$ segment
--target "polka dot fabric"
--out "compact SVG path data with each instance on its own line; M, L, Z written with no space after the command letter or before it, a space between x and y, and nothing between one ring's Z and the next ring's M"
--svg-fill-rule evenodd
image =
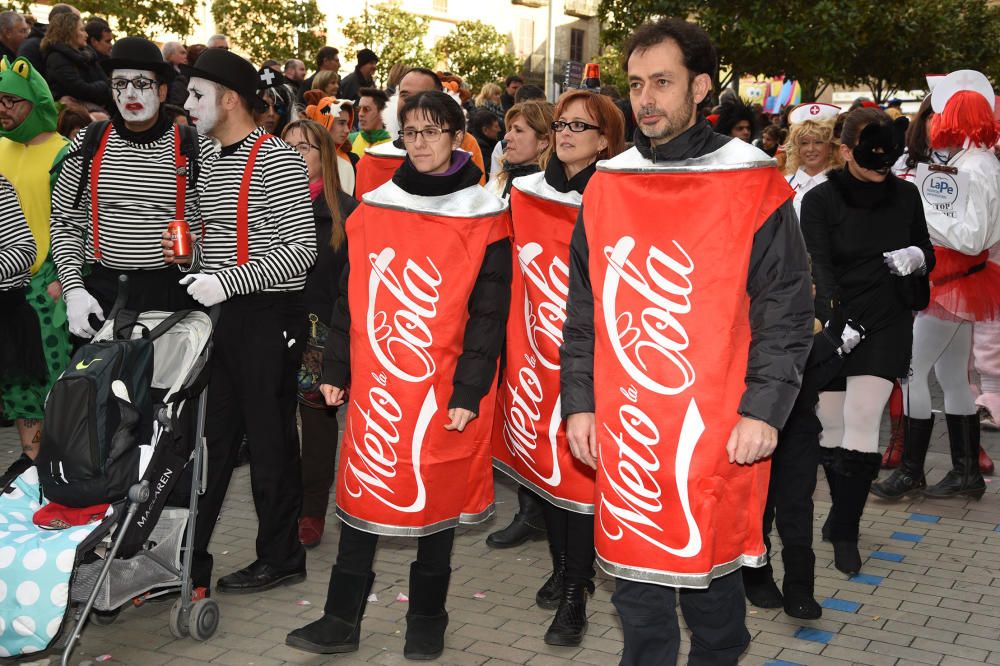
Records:
M15 480L13 489L0 497L0 657L26 655L45 649L55 638L61 627L69 597L69 582L79 544L90 534L97 524L55 531L41 530L31 522L33 514L41 506L38 501L40 490L36 469L32 467Z

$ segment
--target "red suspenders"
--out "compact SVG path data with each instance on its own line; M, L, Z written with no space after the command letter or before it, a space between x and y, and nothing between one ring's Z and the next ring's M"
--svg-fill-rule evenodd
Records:
M113 125L109 122L101 138L98 149L94 156L91 167L90 180L90 189L92 236L95 259L99 261L101 257L99 242L98 187L100 169ZM181 132L178 125L174 124L174 153L176 169L176 190L175 219L184 220L186 197L186 188L188 169L187 157L181 151Z
M252 174L258 153L263 142L270 138L275 138L270 134L266 133L258 137L251 150L242 177L237 208L237 265L245 265L249 260L249 191Z

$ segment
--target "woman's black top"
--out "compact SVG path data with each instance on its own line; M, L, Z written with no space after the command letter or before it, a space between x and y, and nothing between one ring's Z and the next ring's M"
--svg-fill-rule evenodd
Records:
M515 178L533 174L539 172L540 168L536 162L514 165L504 162L503 165L503 170L506 174L506 182L501 197L504 199L509 199L511 189Z
M453 381L453 392L447 409L462 408L478 413L480 401L489 391L494 380L497 362L503 342L511 295L512 257L510 240L505 238L488 245L468 302L469 319L466 324L461 354L458 359ZM323 383L346 388L350 379L350 314L348 304L348 285L350 268L348 263L342 273L338 297L334 306L330 335L324 351ZM422 196L445 196L478 184L483 173L469 158L456 172L445 175L431 175L418 172L407 157L394 175L392 181L407 193Z
M582 195L584 190L590 179L596 172L596 162L592 163L569 179L566 178L564 165L554 153L550 158L545 170L544 177L546 183L558 191L564 193L574 191Z
M66 45L57 43L49 45L45 54L45 77L51 90L53 98L58 101L62 96L69 96L81 101L93 103L110 109L112 105L110 86L107 77L96 62L84 51L74 49Z
M332 309L331 305L338 295L340 277L347 262L347 246L346 239L336 251L330 244L333 221L325 196L322 192L313 202L313 209L317 246L317 259L307 276L304 292L304 302L307 312L316 316L325 325L330 326ZM342 191L338 190L338 198L342 219L345 221L358 205L357 201Z
M891 379L908 375L912 345L913 294L927 287L928 274L934 267L934 254L928 235L921 198L915 186L891 175L882 183L861 182L845 168L828 173L829 180L805 194L801 210L801 227L812 262L812 274L816 290L815 305L816 317L823 323L853 321L865 329L865 338L847 357L839 376L873 375ZM926 270L904 277L892 275L885 263L883 253L900 249L915 245L925 253Z

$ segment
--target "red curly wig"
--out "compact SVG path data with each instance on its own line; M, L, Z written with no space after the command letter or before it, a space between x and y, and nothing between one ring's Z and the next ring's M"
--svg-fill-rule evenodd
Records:
M955 93L948 101L943 112L933 117L930 130L930 139L932 148L941 149L965 145L966 140L975 145L985 148L991 148L997 143L1000 134L992 105L979 93L967 90L963 90Z

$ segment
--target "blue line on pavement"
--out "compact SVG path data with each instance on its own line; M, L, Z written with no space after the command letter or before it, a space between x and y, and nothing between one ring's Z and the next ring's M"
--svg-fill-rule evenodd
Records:
M823 608L851 613L856 613L861 606L860 603L831 597L823 600L821 604Z
M938 523L941 519L941 517L936 515L917 513L911 513L909 520L932 523Z
M883 577L869 574L858 574L853 576L848 579L852 582L877 586L883 581Z
M765 666L803 666L796 662L791 662L783 660L770 660L765 662Z
M832 641L833 633L828 631L805 627L801 627L795 631L794 637L804 640L826 644Z
M883 551L873 551L870 555L871 559L876 559L894 562L902 562L905 556L901 554Z
M922 541L923 537L922 535L904 532L894 532L891 536L892 540L893 539L910 542L918 542Z

